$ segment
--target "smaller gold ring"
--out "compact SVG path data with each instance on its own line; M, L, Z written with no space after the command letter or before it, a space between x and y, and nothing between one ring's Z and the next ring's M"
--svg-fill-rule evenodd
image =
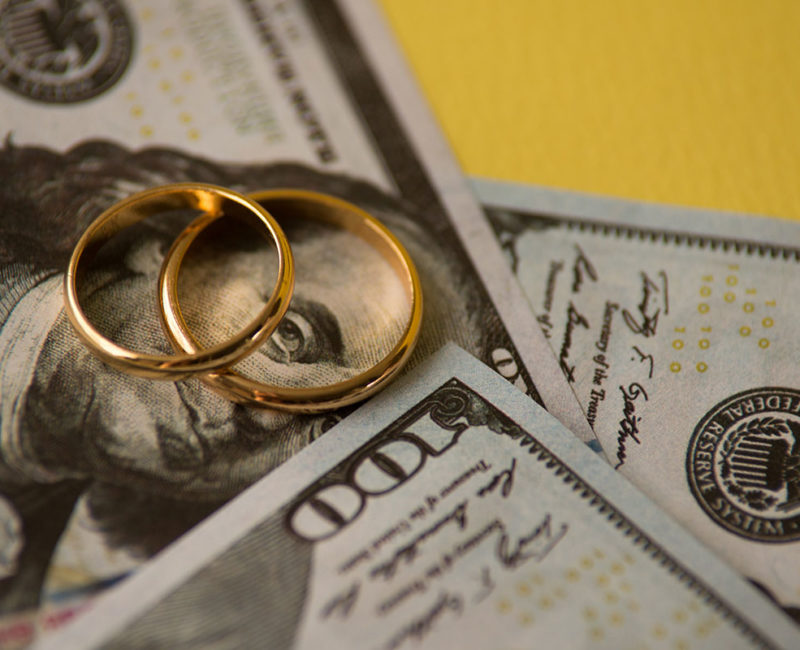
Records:
M86 230L77 243L70 259L64 282L65 311L79 337L94 354L110 366L137 376L155 379L177 380L199 373L215 370L235 363L254 350L276 329L288 307L294 284L294 262L288 242L281 228L269 213L256 202L228 189L202 183L177 183L139 192L119 202L101 214ZM269 300L256 317L238 334L226 342L203 350L168 356L135 352L114 343L99 332L88 319L80 305L77 288L78 282L83 278L89 263L100 247L120 231L150 216L172 211L189 209L204 212L194 223L215 220L224 215L237 218L266 227L276 244L278 256L278 277Z
M347 380L323 386L304 388L270 385L247 378L228 368L202 375L200 379L228 398L241 403L294 412L314 413L333 409L360 401L380 390L405 365L417 341L422 318L422 297L420 281L414 264L404 247L382 223L363 210L343 200L323 194L303 190L281 189L259 192L248 196L271 212L279 221L291 218L304 218L331 224L354 233L379 250L403 280L403 286L410 303L410 315L400 338L392 350L373 367ZM177 289L179 269L187 250L199 234L213 220L200 217L179 234L163 263L159 281L159 296L163 320L168 336L178 351L196 352L202 347L186 324L179 305Z

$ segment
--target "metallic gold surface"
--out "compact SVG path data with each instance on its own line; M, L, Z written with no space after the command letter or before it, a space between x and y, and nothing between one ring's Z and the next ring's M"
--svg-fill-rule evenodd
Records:
M241 403L297 412L319 412L351 404L364 399L381 389L406 363L416 343L422 319L422 297L420 281L413 262L404 247L384 225L361 209L338 198L310 191L285 189L260 192L249 196L279 219L296 218L317 220L345 229L355 234L377 249L402 279L411 307L408 321L398 342L384 358L370 369L347 380L319 387L301 388L265 384L245 377L229 368L202 375L201 380L227 397ZM183 258L194 240L216 218L212 214L200 216L179 235L163 263L159 283L159 298L166 331L177 350L187 353L200 353L201 347L185 322L178 300L178 276Z
M65 311L79 337L96 356L112 367L140 377L175 380L233 364L258 347L275 330L288 307L294 284L294 262L288 242L283 232L271 215L257 203L233 191L204 183L178 183L159 187L135 194L106 210L89 226L78 242L70 259L64 283ZM182 354L167 356L136 352L117 345L100 333L88 319L79 302L78 286L97 250L118 232L150 216L181 209L199 210L205 213L192 223L204 224L224 216L231 216L264 226L276 244L278 257L278 276L270 299L254 319L237 335L224 343L202 350L187 350Z

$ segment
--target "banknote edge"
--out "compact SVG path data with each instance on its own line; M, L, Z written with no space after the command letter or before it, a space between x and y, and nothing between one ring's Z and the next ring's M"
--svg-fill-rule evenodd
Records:
M501 249L493 240L492 229L449 147L421 90L379 8L373 3L360 0L342 0L338 3L353 31L353 36L368 61L374 62L373 72L390 106L403 106L396 116L417 156L418 160L435 189L440 193L442 202L466 255L479 277L516 350L528 372L536 371L536 377L531 378L546 408L577 436L598 452L600 447L572 389L566 382L518 284L505 263ZM520 305L525 313L520 317Z
M657 240L715 250L719 249L800 261L800 227L797 222L773 217L647 202L489 179L470 177L469 182L484 209L509 211L544 218L551 217L568 227L624 237Z
M751 629L750 638L759 644L768 638L787 648L800 641L800 635L782 613L710 551L657 508L638 490L585 448L554 417L529 400L473 356L450 343L410 375L402 379L271 474L261 480L171 546L132 577L100 598L91 610L57 635L41 640L36 649L93 647L114 637L252 529L269 515L292 501L303 488L326 473L447 383L455 379L518 426L534 441L539 461L560 466L552 470L557 478L575 477L574 488L588 491L585 497L602 514L608 509L609 525L629 528L623 535L640 535L646 552L670 573L683 572L686 576L675 576L686 587L702 590L739 622L739 630ZM252 516L263 503L263 493L271 494L273 505L269 512ZM376 433L374 411L381 412L381 422ZM200 546L202 555L193 551Z

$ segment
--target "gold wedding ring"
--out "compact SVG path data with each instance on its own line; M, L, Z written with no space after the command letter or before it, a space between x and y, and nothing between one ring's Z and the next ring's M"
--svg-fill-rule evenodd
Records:
M64 282L65 310L79 337L94 354L110 366L140 377L175 380L232 365L257 348L278 326L289 305L294 283L294 263L287 239L280 227L268 212L256 202L228 189L201 183L178 183L140 192L121 201L102 213L87 229L78 242L71 256ZM276 244L278 257L278 277L269 300L256 317L238 334L224 343L204 349L185 349L183 353L171 356L156 355L131 351L114 343L100 333L87 318L80 305L77 288L97 250L120 231L148 217L168 212L189 209L204 212L195 222L200 227L223 216L231 216L265 227ZM183 235L193 237L192 230L191 224Z
M390 352L371 368L347 380L319 387L300 388L264 384L245 377L230 369L222 369L202 375L200 379L228 398L238 402L288 411L312 413L336 408L365 399L383 387L406 363L416 343L422 318L422 298L420 282L414 265L404 247L384 225L363 210L343 200L326 195L303 190L279 189L252 194L249 198L259 203L280 221L288 219L310 219L334 225L354 233L378 250L402 279L404 289L410 303L410 315L400 338ZM203 215L190 224L178 237L164 260L159 280L159 297L163 320L168 336L178 351L191 354L202 353L201 345L190 331L181 312L178 299L178 274L186 252L202 230L216 219L211 215Z

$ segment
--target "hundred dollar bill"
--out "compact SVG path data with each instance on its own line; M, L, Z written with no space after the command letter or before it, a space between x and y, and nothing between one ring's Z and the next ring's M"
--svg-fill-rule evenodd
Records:
M796 621L800 622L800 349L800 333L794 317L800 295L800 225L788 221L642 204L504 184L476 182L475 186L508 259L555 354L612 464L673 516L779 602Z
M36 625L46 630L71 617L86 599L118 580L346 415L292 416L234 406L192 380L175 384L136 379L105 368L80 344L63 315L60 285L71 249L86 226L105 209L139 189L176 181L205 181L242 191L291 186L336 194L358 204L385 222L407 247L421 274L425 300L423 329L412 366L450 339L469 349L590 441L593 435L536 326L516 307L525 300L502 261L502 254L425 107L376 10L367 2L256 0L77 0L65 3L12 0L0 4L0 424L0 643L26 643L35 625L19 614L43 608ZM280 329L246 367L260 379L295 384L338 382L374 364L393 344L403 324L402 288L388 263L361 240L335 229L284 221L298 268L295 296ZM84 288L83 305L98 326L121 344L139 350L170 352L158 324L154 288L164 249L179 229L169 218L148 220L137 232L115 237ZM256 313L268 283L258 261L272 253L250 245L225 258L196 255L183 308L199 335L223 338L237 325L232 316ZM231 234L217 231L215 242Z
M659 647L798 647L800 633L771 603L671 520L555 420L471 356L452 345L240 496L168 549L120 587L104 595L83 618L43 644L42 648L218 648L508 648L533 646L618 648L652 644Z

